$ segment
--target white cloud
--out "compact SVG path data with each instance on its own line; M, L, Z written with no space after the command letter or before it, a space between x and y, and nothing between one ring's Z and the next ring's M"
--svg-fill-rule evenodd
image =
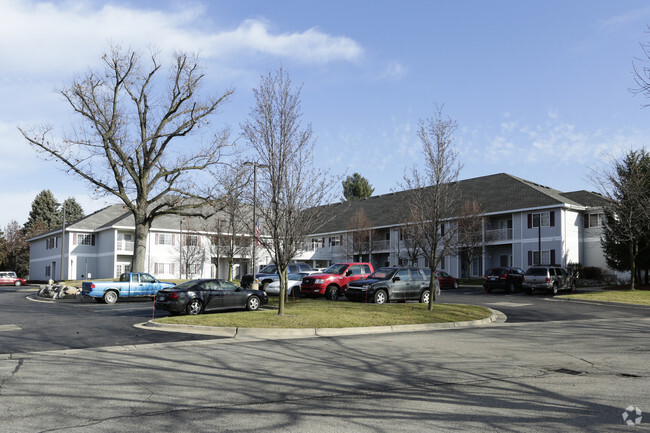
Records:
M381 74L379 78L384 79L394 80L396 81L402 79L408 72L407 68L398 62L394 61L389 63Z
M273 31L269 23L261 20L246 20L234 29L220 29L212 32L196 30L193 25L204 13L204 8L185 4L181 8L166 11L129 8L124 6L105 5L98 9L85 2L55 3L24 1L0 0L0 38L7 43L0 44L0 55L3 59L3 74L20 72L29 75L51 74L55 72L81 71L94 62L109 43L123 43L135 49L155 48L167 53L179 50L199 53L205 58L240 55L243 50L256 54L264 54L304 62L321 64L336 61L356 61L364 52L360 45L350 38L330 35L313 27L301 32L281 33Z
M582 129L576 125L562 120L557 112L551 111L544 123L533 125L523 125L508 116L508 121L502 122L498 134L483 138L485 145L481 144L480 134L472 133L472 140L462 140L467 148L473 147L475 158L489 164L499 164L499 171L506 171L515 167L520 169L523 164L537 170L544 167L564 167L589 166L599 162L607 155L621 156L629 149L639 149L647 144L646 134L639 130L623 129L614 131L606 129ZM465 149L464 154L472 154Z

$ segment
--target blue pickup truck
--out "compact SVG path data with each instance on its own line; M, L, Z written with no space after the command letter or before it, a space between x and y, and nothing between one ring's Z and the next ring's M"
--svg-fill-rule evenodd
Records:
M109 304L114 304L119 297L154 297L158 291L164 288L174 287L176 284L165 282L160 282L148 273L122 273L118 282L111 282L107 281L97 282L82 282L82 295L92 297L98 302L103 302Z

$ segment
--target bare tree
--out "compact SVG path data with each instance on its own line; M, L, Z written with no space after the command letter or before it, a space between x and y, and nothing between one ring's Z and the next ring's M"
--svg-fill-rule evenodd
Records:
M63 140L48 138L53 128L48 125L39 130L20 130L26 140L47 158L61 162L65 169L90 183L98 195L116 195L133 215L135 222L135 245L132 270L144 271L147 235L154 219L165 214L197 215L208 194L198 192L201 176L206 169L218 163L225 148L229 134L227 129L216 131L207 141L199 140L195 147L182 139L194 134L202 127L209 132L209 120L232 94L231 89L219 96L203 99L198 96L204 75L196 57L183 53L175 55L167 79L156 54L152 53L147 63L137 52L114 47L102 57L103 68L76 79L61 93L80 120Z
M419 233L420 225L411 222L407 222L400 227L400 241L398 245L398 254L400 258L405 257L410 265L417 265L419 259L424 254L420 248L421 242L421 234ZM417 218L410 218L406 221L415 221ZM404 248L402 251L402 245Z
M364 256L368 255L368 261L373 251L372 240L376 232L372 227L372 223L363 209L358 209L350 219L346 228L347 232L346 243L345 247L346 253L354 262L357 256L359 261L364 261Z
M200 273L208 255L209 249L196 226L183 224L179 243L177 247L180 261L180 274L189 279L194 277Z
M436 299L435 290L436 281L435 272L443 257L453 252L453 243L457 226L452 222L454 203L457 198L457 181L461 166L457 159L457 154L453 146L453 138L457 125L455 120L443 117L442 106L436 105L434 116L420 121L418 135L423 147L424 167L421 171L414 167L411 172L405 174L403 186L405 190L405 216L409 216L419 235L420 248L424 253L431 271L429 309L433 310L433 304Z
M211 231L216 232L211 245L212 254L218 257L225 257L228 263L228 280L233 281L233 269L236 257L245 258L251 249L251 237L248 231L249 225L245 223L244 218L248 216L244 199L245 185L249 179L245 178L245 173L240 168L242 163L235 163L225 168L218 176L219 192L219 205L220 211L216 219L212 218L214 225Z
M468 262L468 278L472 276L472 265L475 258L482 256L485 243L485 237L483 232L484 216L484 212L479 203L474 200L470 201L469 200L464 202L461 208L459 216L456 221L457 227L456 249L457 253L464 256Z
M281 69L274 74L269 73L261 78L259 88L254 89L255 103L246 122L242 126L243 134L250 144L258 169L257 207L262 223L262 234L259 238L262 247L266 249L276 264L280 278L280 298L279 315L284 315L285 299L287 291L287 266L305 244L308 233L314 233L320 224L324 208L320 205L330 198L335 182L313 165L313 143L311 126L301 127L300 87L294 89L287 73Z

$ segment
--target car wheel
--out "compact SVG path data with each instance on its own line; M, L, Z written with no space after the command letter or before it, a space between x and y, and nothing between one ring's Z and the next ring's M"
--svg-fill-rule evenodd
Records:
M456 281L454 281L453 284L453 289L458 289L459 287L459 283Z
M514 283L512 281L508 286L508 293L514 293L516 289L516 287Z
M202 311L202 304L200 300L196 299L192 299L188 304L186 308L187 314L190 315L197 315L201 313Z
M301 294L300 290L300 286L294 286L291 290L291 291L290 295L296 298L300 297Z
M113 290L108 290L110 291L105 292L102 299L104 303L109 304L113 304L117 302L118 296L117 292Z
M17 287L21 286L23 284L19 281L15 281L14 285Z
M420 302L426 304L428 304L430 301L430 292L428 289L423 291L420 297Z
M374 303L379 304L384 304L386 303L388 299L387 294L385 290L378 290L375 294L374 299Z
M246 309L250 311L255 311L259 309L260 305L260 299L256 296L253 296L249 297L246 303Z
M260 286L259 290L266 291L267 286L271 283L268 281L266 281L261 283L261 288Z
M554 295L554 296L558 294L558 284L556 283L554 284L553 285L553 286L551 290L553 295Z
M334 301L338 300L339 294L339 289L335 286L329 286L326 290L326 291L325 295L327 299Z

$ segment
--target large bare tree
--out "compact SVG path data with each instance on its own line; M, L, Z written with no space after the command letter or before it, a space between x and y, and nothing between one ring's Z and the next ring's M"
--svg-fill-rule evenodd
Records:
M232 90L204 99L199 94L204 76L197 57L183 53L174 55L169 69L163 68L156 52L147 57L133 51L114 46L102 58L102 67L73 80L61 93L79 119L70 132L61 139L50 137L53 128L49 126L32 130L20 129L25 139L47 158L60 162L65 169L90 183L97 194L118 197L135 218L135 245L132 270L144 271L147 235L154 219L165 214L197 215L210 190L199 185L206 169L218 163L227 144L229 134L227 129L214 130L209 122L232 93ZM200 127L210 135L191 141L186 137L196 134Z
M442 106L436 105L434 116L419 122L418 137L422 144L424 166L421 170L415 167L404 175L403 186L405 190L404 214L411 219L410 224L414 225L414 232L419 234L417 241L428 262L431 272L429 309L432 310L436 295L436 288L435 272L444 256L452 253L457 225L451 221L458 194L457 181L461 166L457 159L457 153L454 147L454 134L457 128L457 122L448 117L443 116Z
M300 87L293 87L288 73L281 69L276 72L262 76L259 87L253 90L255 101L247 121L242 125L243 135L251 145L252 155L257 171L257 210L261 220L262 234L259 239L261 246L267 250L277 266L280 277L280 298L279 315L284 315L285 299L287 291L287 267L304 245L308 234L316 232L316 228L322 223L321 219L324 209L321 205L330 199L335 182L313 164L313 143L311 126L301 127Z

